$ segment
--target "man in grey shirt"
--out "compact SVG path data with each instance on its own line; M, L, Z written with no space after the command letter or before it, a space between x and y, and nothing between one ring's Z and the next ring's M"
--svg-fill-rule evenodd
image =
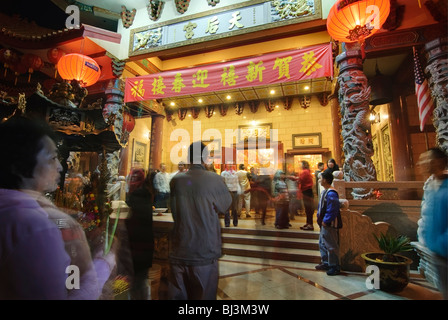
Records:
M174 224L172 232L172 245L170 249L170 271L168 287L168 299L191 300L205 299L209 300L216 299L219 275L218 266L218 260L221 256L221 227L218 214L226 211L232 203L232 198L226 185L220 176L205 169L202 155L205 148L204 144L199 141L190 145L189 152L190 170L184 173L180 173L173 177L170 184L171 194L170 198Z

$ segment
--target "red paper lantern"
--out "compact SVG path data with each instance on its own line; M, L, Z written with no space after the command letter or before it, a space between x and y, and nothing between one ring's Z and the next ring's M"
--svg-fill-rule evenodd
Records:
M79 54L66 54L60 58L57 65L57 69L62 79L67 80L74 80L79 81L81 86L86 87L90 86L97 82L101 74L101 71L99 66L95 60L87 56Z
M10 64L10 69L14 72L15 76L14 86L15 85L17 84L17 79L20 74L22 74L26 73L28 69L27 68L26 66L19 62L17 62L11 65Z
M39 70L43 65L43 61L38 55L28 53L23 55L21 61L23 65L27 68L28 68L29 73L31 73L35 70Z
M14 51L10 49L2 48L4 49L0 49L0 61L4 63L5 70L4 73L4 77L6 77L8 66L9 68L13 65L19 62L20 59L19 58L18 54Z
M14 72L16 76L22 74L26 73L28 71L27 67L23 64L19 62L18 63L12 64L10 67L10 69Z
M131 114L127 112L123 112L123 131L132 132L135 126L135 119Z
M0 60L6 64L12 65L13 64L18 62L19 61L19 57L17 53L14 50L4 48L0 50Z
M31 74L32 74L34 70L39 70L43 65L43 60L38 56L34 54L28 53L23 55L21 59L21 63L27 68L29 73L28 82L30 81Z
M358 42L362 43L367 38L371 36L379 30L389 16L390 10L390 0L338 0L331 9L327 18L327 30L331 37L336 40L347 43Z
M52 48L47 51L47 57L50 62L54 64L57 64L61 57L65 55L65 52L59 48L55 47L57 48Z

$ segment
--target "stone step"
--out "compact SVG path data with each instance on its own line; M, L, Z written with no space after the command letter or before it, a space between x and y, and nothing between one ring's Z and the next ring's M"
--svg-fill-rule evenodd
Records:
M273 229L260 229L246 228L230 227L226 227L221 229L221 234L231 234L254 235L261 236L282 237L293 238L308 239L312 239L319 240L319 231L302 231L299 229L280 229L282 230L271 228Z
M315 231L299 231L296 229L286 229L282 230L274 229L254 229L229 227L231 228L222 228L223 254L228 255L240 256L267 259L289 261L312 263L318 264L320 261L320 255L318 243L319 233Z
M241 244L227 243L223 243L222 250L224 255L230 255L275 260L302 262L318 264L321 260L319 251L315 250L308 250L292 248L281 248L270 246L245 245Z
M222 238L224 243L228 243L249 245L253 245L263 247L290 248L309 250L319 250L318 239L299 238L295 237L277 236L264 236L249 234L244 234L222 233Z

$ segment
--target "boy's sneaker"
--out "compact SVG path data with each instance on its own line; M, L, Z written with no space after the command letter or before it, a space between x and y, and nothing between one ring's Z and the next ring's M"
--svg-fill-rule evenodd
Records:
M340 274L340 267L338 266L331 266L327 272L327 275L331 276Z
M328 264L321 263L321 264L315 266L315 269L318 270L329 270L330 268Z

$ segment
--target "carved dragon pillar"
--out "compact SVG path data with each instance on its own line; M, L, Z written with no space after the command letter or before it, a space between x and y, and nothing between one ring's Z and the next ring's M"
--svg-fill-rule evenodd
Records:
M124 92L122 88L123 86L120 79L115 79L110 81L106 90L105 89L106 101L103 107L102 113L105 121L108 125L112 125L113 127L116 138L122 146L126 146L130 134L123 131L123 102ZM105 153L107 161L107 166L110 172L110 178L109 183L113 183L119 176L120 156L120 151L116 151L112 153Z
M438 38L426 44L425 48L427 55L427 66L425 70L430 76L429 80L429 84L431 91L431 95L435 104L433 115L433 121L436 132L436 144L448 154L448 38Z
M369 100L371 91L368 85L368 80L366 76L363 72L363 63L360 50L347 50L336 57L336 62L339 68L338 85L338 98L341 109L341 117L343 148L345 159L343 166L344 178L347 181L376 181L376 171L372 159L374 151L372 143L371 128L371 124L369 120ZM372 197L372 190L361 188L354 188L352 194L354 199L366 199Z

